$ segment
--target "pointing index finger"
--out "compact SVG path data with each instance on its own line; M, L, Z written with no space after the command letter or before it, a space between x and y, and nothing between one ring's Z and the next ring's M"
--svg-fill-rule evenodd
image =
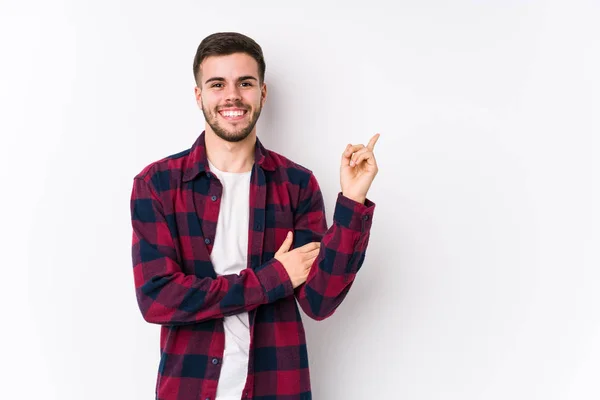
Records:
M378 133L372 137L367 146L371 151L373 150L375 145L379 138L380 134Z

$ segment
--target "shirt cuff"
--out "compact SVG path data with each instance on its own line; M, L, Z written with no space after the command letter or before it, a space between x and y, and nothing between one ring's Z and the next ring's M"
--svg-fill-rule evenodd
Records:
M264 291L266 298L268 304L279 299L287 297L294 294L293 286L290 278L282 263L275 258L273 258L263 265L259 270L255 271L257 277Z
M368 199L365 200L364 204L355 201L343 195L342 192L339 191L334 212L333 221L339 225L358 232L366 232L370 230L375 207L375 203Z

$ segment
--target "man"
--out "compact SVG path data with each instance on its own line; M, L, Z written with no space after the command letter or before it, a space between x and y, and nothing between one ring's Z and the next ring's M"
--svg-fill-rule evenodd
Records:
M249 37L236 33L217 33L207 37L200 43L193 64L196 100L206 119L205 129L189 149L150 164L134 177L131 199L133 273L138 303L145 321L161 325L160 350L161 354L156 387L156 400L233 400L246 399L279 400L312 399L305 336L298 304L309 317L321 320L331 315L346 296L365 257L375 204L365 197L378 170L373 150L379 135L375 135L367 145L348 145L342 154L340 176L341 190L338 194L332 226L327 228L323 199L318 183L311 171L264 147L257 137L255 126L266 99L265 64L261 47Z

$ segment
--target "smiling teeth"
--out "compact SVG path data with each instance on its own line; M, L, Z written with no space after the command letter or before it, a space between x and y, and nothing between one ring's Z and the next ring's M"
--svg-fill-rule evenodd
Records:
M242 111L226 111L222 112L222 115L226 117L235 117L243 115L245 113Z

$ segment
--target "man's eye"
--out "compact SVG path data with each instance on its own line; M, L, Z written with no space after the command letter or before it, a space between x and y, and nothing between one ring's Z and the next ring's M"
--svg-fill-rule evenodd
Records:
M214 83L214 84L210 86L212 87L221 87L222 84L220 83Z
M252 83L250 82L244 82L240 85L247 87L253 86L252 85Z

